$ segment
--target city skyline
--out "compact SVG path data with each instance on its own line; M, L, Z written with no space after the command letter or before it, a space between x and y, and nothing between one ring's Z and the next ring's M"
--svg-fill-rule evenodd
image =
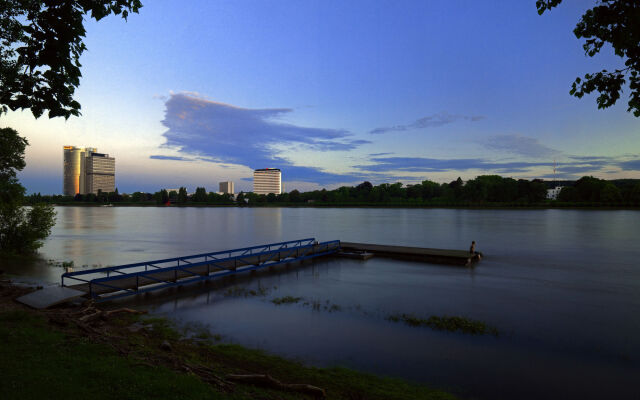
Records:
M155 191L158 187L205 186L213 188L223 179L237 182L236 191L250 191L253 169L269 166L283 169L287 190L308 190L353 185L363 181L416 183L426 178L440 183L484 174L550 179L557 159L558 179L575 179L587 174L607 179L640 177L640 120L626 112L627 87L617 105L605 110L597 110L594 95L579 100L567 94L574 77L622 64L606 46L598 57L587 58L571 30L589 4L566 4L543 16L536 15L535 2L514 2L487 7L473 2L405 2L393 5L382 2L303 3L284 1L268 5L257 2L214 4L196 1L177 10L167 2L145 4L139 15L131 15L126 23L115 17L87 24L87 51L81 59L83 76L77 95L84 116L68 119L34 119L29 112L10 112L0 118L0 125L13 127L30 140L26 155L27 167L19 176L29 192L59 193L62 176L58 148L67 143L91 143L119 155L119 191ZM171 58L165 57L165 48L171 48Z
M79 147L68 145L63 145L63 177L62 182L63 189L62 193L67 196L83 195L91 193L96 194L100 192L109 193L115 191L115 158L103 153L98 153L96 147Z

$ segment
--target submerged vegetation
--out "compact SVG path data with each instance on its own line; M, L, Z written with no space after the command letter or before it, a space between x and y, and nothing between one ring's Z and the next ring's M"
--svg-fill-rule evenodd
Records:
M151 399L260 399L268 400L315 399L314 395L293 391L291 387L319 387L327 399L390 399L454 399L454 395L398 379L384 378L343 368L318 368L306 366L298 362L232 344L219 344L220 336L198 332L204 327L192 326L181 329L166 319L136 315L132 313L116 313L104 319L87 319L82 307L60 308L44 311L28 310L11 299L25 293L23 288L0 286L0 360L0 385L3 399L60 399L77 398L106 399L122 398ZM257 376L267 376L274 382L283 382L280 386L264 385L264 381L233 381L238 376Z
M484 322L456 316L430 316L427 320L410 314L395 314L388 317L387 319L394 322L402 322L410 326L418 327L425 326L437 330L444 330L452 332L458 332L475 335L491 334L497 336L499 333L497 329L489 326Z
M301 297L285 296L284 297L280 297L272 299L271 302L277 305L286 304L298 303L302 298Z
M234 286L225 290L222 294L226 297L263 297L269 294L270 289L260 286L256 289L249 289L244 287L238 286Z

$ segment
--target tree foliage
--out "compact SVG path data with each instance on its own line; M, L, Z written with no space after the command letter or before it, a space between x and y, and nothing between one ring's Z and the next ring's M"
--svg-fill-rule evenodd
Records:
M584 13L573 31L577 39L585 39L583 46L586 55L592 57L599 53L605 44L610 44L616 55L624 59L624 68L611 71L603 70L599 72L586 74L583 78L577 77L572 86L570 94L580 98L595 91L599 93L597 100L598 108L603 109L611 106L616 103L620 96L623 86L628 79L630 92L627 111L633 113L636 117L640 117L640 2L636 0L599 0L597 5ZM563 0L537 0L536 4L539 14L558 6Z
M17 132L10 128L0 128L0 253L31 253L41 247L43 241L49 234L55 223L55 213L52 206L48 204L35 204L30 208L24 207L24 198L25 188L17 181L16 173L25 167L24 152L28 143L26 139L19 136Z
M0 5L0 114L9 110L29 109L37 119L47 110L50 118L61 116L66 118L80 115L80 104L72 98L81 76L79 59L86 47L83 41L86 31L84 27L84 16L88 15L95 20L99 20L111 14L120 15L126 20L130 12L137 12L142 6L139 0L72 0L66 1L44 0L1 0Z

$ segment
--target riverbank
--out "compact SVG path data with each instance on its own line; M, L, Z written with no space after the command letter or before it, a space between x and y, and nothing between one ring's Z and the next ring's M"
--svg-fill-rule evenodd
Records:
M123 398L150 399L259 399L297 399L301 398L354 399L455 399L453 395L401 380L380 377L342 368L314 368L263 352L229 344L216 344L217 336L204 331L180 331L166 319L149 317L134 310L125 309L109 310L90 304L80 304L41 311L30 309L15 302L15 298L34 290L2 281L0 287L0 384L3 389L3 399L57 399L80 398L104 399Z
M68 203L53 203L54 206L69 207L153 207L164 208L168 207L187 208L361 208L420 209L534 209L575 209L598 210L640 210L640 204L626 203L588 203L566 202L531 203L483 203L479 204L471 203L357 203L326 203L322 202L304 203L260 203L239 205L235 204L193 203L175 203L168 205L151 202L120 202L110 203L76 202Z

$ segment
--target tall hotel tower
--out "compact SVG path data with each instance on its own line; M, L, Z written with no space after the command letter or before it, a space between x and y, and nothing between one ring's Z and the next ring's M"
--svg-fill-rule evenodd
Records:
M63 158L64 162L63 171L63 194L73 196L78 193L83 194L93 193L96 194L100 191L106 193L115 191L115 159L106 154L98 153L96 148L85 148L70 146L63 146Z
M254 171L253 182L253 192L257 194L268 194L272 193L277 194L282 194L281 173L280 169L268 168L264 169L257 169Z
M71 146L63 146L63 195L73 196L79 193L84 193L84 179L81 179L84 160L87 155L98 150L95 148L86 148Z

